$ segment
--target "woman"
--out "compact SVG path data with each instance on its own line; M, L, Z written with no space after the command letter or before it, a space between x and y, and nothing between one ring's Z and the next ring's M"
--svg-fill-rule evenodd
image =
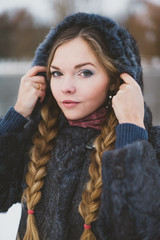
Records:
M19 232L19 239L55 239L60 240L83 239L128 239L159 239L160 235L160 179L160 174L158 162L160 158L160 128L152 126L150 110L144 103L142 93L143 89L142 72L138 50L135 41L128 32L110 19L92 14L78 13L64 19L56 28L52 29L42 44L38 48L33 63L33 67L22 79L16 104L7 113L0 123L0 159L1 163L0 174L1 180L0 195L1 193L0 204L1 211L6 211L13 203L18 202L22 199L23 206Z

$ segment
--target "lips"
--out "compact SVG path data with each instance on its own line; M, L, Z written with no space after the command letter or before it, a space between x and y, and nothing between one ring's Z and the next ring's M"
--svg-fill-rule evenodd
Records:
M80 103L75 101L69 100L66 100L62 101L62 102L64 106L64 107L69 108L71 108L76 106Z

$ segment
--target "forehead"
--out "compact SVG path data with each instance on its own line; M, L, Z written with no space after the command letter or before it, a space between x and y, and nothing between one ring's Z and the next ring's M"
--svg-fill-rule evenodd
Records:
M97 60L97 59L93 51L88 43L83 39L79 37L77 38L75 38L59 46L56 50L53 58L53 62L55 63L69 61L73 60L74 62L81 61L87 61L96 62Z

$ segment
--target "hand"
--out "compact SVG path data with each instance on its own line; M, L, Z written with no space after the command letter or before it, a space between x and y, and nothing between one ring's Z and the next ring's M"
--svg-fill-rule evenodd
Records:
M120 124L121 123L130 123L135 124L145 129L144 124L144 101L142 93L140 87L137 83L130 75L126 73L122 73L120 76L121 78L124 82L124 84L120 85L119 89L116 95L113 97L112 102L112 106L114 110L116 116Z
M17 101L14 107L16 111L23 115L26 118L30 116L35 106L38 99L39 97L41 102L44 100L46 87L45 77L41 76L36 76L37 73L46 71L46 67L40 66L34 66L34 67L30 69L27 73L27 74L22 77L19 89L18 98L17 96Z

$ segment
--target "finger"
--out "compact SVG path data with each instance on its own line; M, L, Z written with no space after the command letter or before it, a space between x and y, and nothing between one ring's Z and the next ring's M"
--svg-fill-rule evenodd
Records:
M34 88L40 91L45 91L46 89L46 85L44 84L42 84L38 82L39 83L33 83Z
M43 101L45 97L45 91L38 91L38 98L40 98L40 102L44 102Z
M40 90L35 87L32 89L32 93L38 100L38 98L42 99L41 98L43 99L45 95L46 92L41 89L42 90Z
M31 77L36 75L37 73L42 72L46 72L47 67L43 66L35 66L33 67L27 72L25 76L27 76Z
M120 84L119 90L123 90L126 89L127 84L122 84L121 86Z
M130 75L126 73L122 73L121 75L120 73L120 77L126 84L130 84L133 85L131 84L136 84L136 82Z
M35 77L31 77L30 80L35 83L40 83L46 85L46 82L44 77L42 76L33 76Z
M42 103L45 97L45 94L40 97L40 102Z

